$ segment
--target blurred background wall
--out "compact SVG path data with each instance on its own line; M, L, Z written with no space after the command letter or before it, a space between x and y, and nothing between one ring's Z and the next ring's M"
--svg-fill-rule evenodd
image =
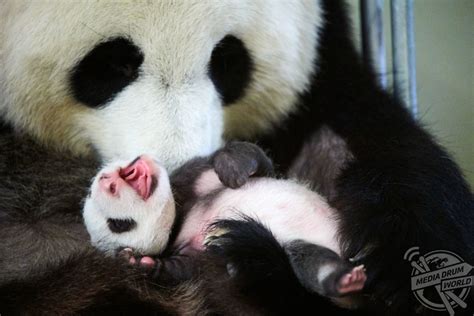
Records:
M414 0L414 7L418 108L418 117L425 126L454 157L474 188L474 0ZM387 60L388 80L390 85L392 68L391 63L390 0L385 0L384 11L384 26ZM354 30L356 37L360 39L360 13L358 0L349 0L352 10L354 22Z

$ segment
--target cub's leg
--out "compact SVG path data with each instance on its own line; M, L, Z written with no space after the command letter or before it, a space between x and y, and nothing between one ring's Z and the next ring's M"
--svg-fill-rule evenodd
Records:
M357 292L363 289L367 277L363 266L352 267L351 265L343 260L333 251L327 248L300 240L297 240L284 245L294 271L301 283L306 289L324 296L334 297L338 297Z

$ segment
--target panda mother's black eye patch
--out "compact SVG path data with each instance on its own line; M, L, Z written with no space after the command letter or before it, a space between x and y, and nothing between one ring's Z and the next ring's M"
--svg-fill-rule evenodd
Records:
M244 93L246 88L250 82L253 68L253 62L250 53L241 40L236 37L231 35L227 35L217 44L212 53L209 65L209 75L221 97L225 105L231 104L239 99Z
M72 70L70 77L70 87L75 98L79 101L91 107L97 107L104 104L131 83L138 78L140 65L143 63L144 57L139 48L128 39L123 37L117 37L101 43L97 45L88 53L84 57Z

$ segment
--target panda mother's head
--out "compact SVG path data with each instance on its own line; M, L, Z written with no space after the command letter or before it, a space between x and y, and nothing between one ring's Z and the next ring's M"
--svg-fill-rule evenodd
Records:
M319 6L314 0L298 1L233 0L225 1L136 1L62 2L8 0L0 2L0 114L18 130L31 134L43 143L79 154L88 154L95 149L104 160L129 159L143 153L157 155L167 168L173 169L189 158L211 152L219 146L223 137L249 137L266 130L286 116L293 109L298 97L308 86L316 56L317 28L321 22Z

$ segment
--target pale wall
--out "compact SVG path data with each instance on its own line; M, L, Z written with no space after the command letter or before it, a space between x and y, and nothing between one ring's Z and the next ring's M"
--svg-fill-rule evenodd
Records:
M414 0L415 32L417 72L417 86L419 109L419 117L422 122L453 155L474 187L474 0ZM353 15L356 35L360 32L359 23L358 0L349 0L354 9ZM389 1L385 0L385 32L388 45L390 41ZM387 46L388 70L391 71L391 47Z

